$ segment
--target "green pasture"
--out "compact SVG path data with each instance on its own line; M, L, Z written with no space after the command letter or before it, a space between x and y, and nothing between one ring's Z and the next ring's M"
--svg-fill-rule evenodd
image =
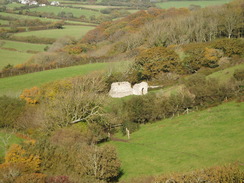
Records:
M64 6L67 6L78 7L92 9L96 10L109 9L122 9L125 7L121 6L110 6L96 5L88 5L80 4L76 4L70 3L72 4L64 4Z
M15 144L21 143L23 140L20 138L11 133L6 132L2 130L0 132L0 159L2 156L3 158L5 154L5 150L7 150L10 145ZM7 146L5 146L4 141L7 142ZM7 140L8 138L9 136L9 140Z
M19 19L39 19L43 21L59 21L56 19L45 18L30 16L26 15L14 14L10 13L0 12L0 15L4 16L8 17L7 16Z
M29 19L27 20L32 19L32 20L34 19L38 19L42 21L50 21L55 22L60 21L60 19L56 19L41 17L29 16L25 15L15 14L10 13L0 12L0 15L4 16L8 17L7 16L19 19ZM90 23L75 21L65 20L66 23L79 24L83 24L90 25ZM8 22L7 20L6 22Z
M5 66L9 64L14 65L20 64L23 63L33 56L33 54L26 53L24 52L12 51L0 49L0 69L1 69Z
M191 5L198 5L202 7L218 5L221 5L229 2L232 0L210 0L196 1L192 0L194 1L171 1L159 3L156 3L156 5L160 8L166 9L171 8L181 8L185 7L186 8L190 6Z
M62 29L56 29L46 30L34 31L18 33L14 34L14 36L33 36L47 38L53 38L57 39L66 36L70 36L76 38L80 38L85 35L88 31L94 29L94 27L90 26L67 26L69 25L63 27L65 28Z
M74 17L78 17L78 18L83 15L84 16L89 16L87 17L94 15L94 16L98 16L101 14L98 12L89 10L73 8L65 7L48 6L44 6L46 7L31 8L30 11L33 12L37 12L54 13L56 15L57 15L61 12L72 13Z
M9 25L9 21L3 20L0 19L0 25L7 25L8 26Z
M93 64L90 64L75 66L65 68L50 70L39 72L32 73L23 75L4 78L0 78L0 97L1 95L14 96L19 96L19 95L24 89L29 88L36 86L40 86L45 83L70 77L72 77L86 74L90 72L99 70L100 71L109 69L114 66L121 67L121 63L97 63Z
M5 5L7 9L11 9L14 10L12 9L17 8L25 6L27 6L19 3L10 3L6 5Z
M131 134L131 138L128 142L114 141L108 142L116 147L120 159L122 163L122 168L123 174L121 179L123 180L141 176L154 175L176 172L185 172L216 165L224 165L224 164L238 161L240 162L244 162L244 146L243 142L244 136L244 103L229 102L203 111L197 111L177 117L160 121L152 124L141 125L141 127L138 131ZM117 137L127 141L127 138L121 135L117 135Z
M36 44L28 43L13 41L4 40L0 40L0 48L10 48L14 49L18 51L24 52L31 51L36 51L40 52L44 51L44 48L48 45L42 44ZM16 53L11 53L14 54Z

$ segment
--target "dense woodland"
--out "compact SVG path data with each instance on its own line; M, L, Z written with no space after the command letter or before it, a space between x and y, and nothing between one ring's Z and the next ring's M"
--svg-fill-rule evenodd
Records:
M163 119L185 114L189 110L202 110L233 99L243 102L243 83L244 79L243 70L236 70L233 76L229 82L221 82L220 80L208 77L211 73L243 63L244 55L244 1L238 0L223 6L189 10L184 8L163 10L154 8L149 8L116 20L102 23L85 35L82 40L75 40L68 37L57 40L44 52L37 54L25 63L16 66L8 65L1 72L1 77L5 77L74 65L99 62L129 60L130 64L124 71L96 72L84 76L80 76L52 82L41 86L25 89L17 99L5 96L0 96L0 128L8 132L15 131L25 140L20 145L4 146L5 157L0 160L0 182L5 183L9 182L72 183L87 183L118 182L123 172L116 150L112 145L107 143L117 131L126 134L126 127L132 133L138 130L142 124L151 123ZM192 173L168 175L135 180L133 182L196 182L196 178L201 182L240 182L244 177L244 173L234 165L223 167L213 167ZM117 81L129 81L134 84L144 80L151 84L156 84L164 87L176 85L181 85L179 91L174 94L168 95L158 92L150 92L146 95L132 97L116 102L107 95L110 88L111 83ZM31 23L14 20L14 25L26 25ZM56 23L45 22L45 24L39 26L57 26ZM101 3L112 3L115 1L101 1ZM8 141L7 135L3 140Z

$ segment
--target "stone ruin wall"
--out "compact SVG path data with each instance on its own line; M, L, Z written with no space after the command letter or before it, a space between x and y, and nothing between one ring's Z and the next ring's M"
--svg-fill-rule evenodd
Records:
M142 95L147 94L148 90L148 84L145 82L143 82L136 84L132 87L131 88L131 84L128 82L114 82L116 83L112 83L111 88L109 92L109 95L114 98L120 98L131 95Z

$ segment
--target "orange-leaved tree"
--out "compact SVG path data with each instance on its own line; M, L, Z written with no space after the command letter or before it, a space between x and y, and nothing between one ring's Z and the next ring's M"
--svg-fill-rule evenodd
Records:
M162 47L156 47L148 49L142 51L140 55L136 57L135 65L133 66L137 69L139 79L151 79L155 77L157 75L162 72L174 72L177 68L178 70L179 60L180 60L178 55L176 54L174 50L168 48Z
M24 99L29 104L36 104L40 101L38 101L39 93L40 93L39 88L35 86L35 87L30 88L32 89L25 89L20 96L20 98Z

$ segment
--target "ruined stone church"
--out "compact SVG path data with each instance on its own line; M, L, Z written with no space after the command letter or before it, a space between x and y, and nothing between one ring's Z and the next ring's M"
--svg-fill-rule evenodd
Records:
M109 95L114 98L120 98L131 95L142 95L147 94L148 90L148 84L147 82L143 82L136 84L132 87L130 83L128 82L114 82L116 83L112 83L111 88L109 92Z

